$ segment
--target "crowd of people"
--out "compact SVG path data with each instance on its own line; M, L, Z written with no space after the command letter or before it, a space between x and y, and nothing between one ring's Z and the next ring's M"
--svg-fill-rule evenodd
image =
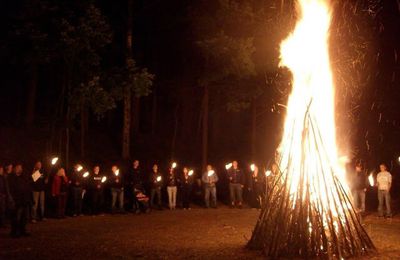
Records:
M205 208L217 208L217 184L221 179L214 168L209 164L204 174L197 174L187 167L178 168L175 162L168 168L165 175L160 169L158 165L154 164L150 171L142 171L139 160L134 160L130 170L123 172L114 164L110 170L102 170L100 165L96 165L89 171L79 164L74 165L73 169L67 173L66 169L53 164L46 170L41 161L36 162L32 169L24 170L22 164L8 164L0 167L0 227L4 227L9 218L11 222L11 237L27 236L26 224L44 220L48 217L63 218L67 215L75 217L85 214L97 215L109 212L113 214L130 212L137 213L148 213L154 209L161 210L167 208L174 211L178 207L189 211L194 197L201 197L202 203ZM240 169L237 161L233 161L226 167L224 175L229 192L231 207L243 208L243 190L246 189L251 206L255 208L261 208L262 197L266 188L266 176L260 173L256 166L250 170L251 174ZM165 205L163 198L166 194L167 198Z
M272 177L279 175L279 167L273 163L270 171L262 172L253 164L250 169L246 171L240 168L237 161L227 164L224 173L217 173L213 166L207 165L206 171L200 175L195 174L193 170L183 167L178 170L176 163L171 164L164 175L157 164L153 165L150 171L142 171L138 160L134 160L130 170L121 173L117 165L113 165L109 171L101 169L100 165L95 165L90 172L77 163L69 173L62 167L54 165L45 171L41 161L36 162L32 170L24 170L22 164L0 166L0 227L4 227L10 218L12 237L27 236L26 225L29 221L33 223L44 220L48 217L64 218L68 215L75 217L85 214L98 215L109 211L113 214L131 212L139 214L148 213L153 209L162 210L164 206L163 195L169 197L165 204L171 211L179 207L185 210L190 210L194 194L200 195L204 208L217 208L217 185L222 176L229 193L230 207L242 208L244 203L243 194L245 189L247 204L255 208L261 208L264 196ZM355 209L362 214L365 210L365 200L367 188L372 182L361 164L356 164L353 170L349 172L349 183ZM375 184L378 188L379 216L392 217L390 191L392 184L392 178L385 164L380 164L380 171L377 175Z

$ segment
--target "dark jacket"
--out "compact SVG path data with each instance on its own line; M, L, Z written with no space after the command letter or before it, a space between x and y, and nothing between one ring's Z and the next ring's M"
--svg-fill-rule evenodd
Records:
M16 207L27 206L31 205L32 199L31 188L29 180L23 175L17 176L16 174L12 174L8 179L10 194L14 202Z
M102 183L102 179L104 176L105 175L98 174L94 174L90 176L89 183L89 187L93 190L101 190L104 188L104 184L106 183Z
M39 171L41 175L36 181L33 181L33 178L31 178L32 180L32 190L35 191L44 191L46 187L46 180L48 180L48 177L46 173L45 173L42 168L40 171L39 169ZM32 174L37 171L35 169Z
M72 187L84 187L86 183L85 183L86 181L84 177L83 178L83 173L77 171L73 171L73 172L70 179L72 181L70 182Z
M178 183L178 179L176 177L175 173L170 174L172 173L168 174L167 178L166 179L166 183L167 187L176 187Z
M7 181L5 176L4 175L0 175L0 195L8 195L9 193Z
M235 169L232 166L232 168L228 170L228 178L230 183L235 184L240 184L244 185L244 177L242 172L239 168Z
M132 169L129 175L127 176L126 177L126 185L130 187L128 188L132 188L136 186L142 186L142 179L141 172L140 168Z
M351 186L353 190L362 190L367 188L368 186L368 179L366 174L364 171L357 173L356 170L353 174L352 180L352 184Z
M124 180L120 172L118 176L117 176L113 173L111 173L111 178L110 178L111 180L110 187L116 189L123 189L124 187Z
M193 183L193 176L185 176L183 173L182 175L179 182L180 183L180 187L183 189L187 189L192 187Z
M150 187L153 189L161 188L163 183L163 181L162 174L159 172L151 172L150 175L149 184L150 182ZM161 181L157 181L157 177L161 177L162 178Z

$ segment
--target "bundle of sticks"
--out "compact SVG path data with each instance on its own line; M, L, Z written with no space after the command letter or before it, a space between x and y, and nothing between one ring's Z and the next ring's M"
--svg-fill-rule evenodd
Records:
M354 208L347 189L335 173L335 168L331 166L318 126L307 110L303 123L303 133L301 139L301 148L296 150L292 144L285 147L281 154L288 152L289 156L284 160L278 159L279 171L265 196L260 215L250 240L247 246L252 249L262 250L266 256L271 258L286 257L340 259L369 254L375 252L375 247L362 225L359 215Z

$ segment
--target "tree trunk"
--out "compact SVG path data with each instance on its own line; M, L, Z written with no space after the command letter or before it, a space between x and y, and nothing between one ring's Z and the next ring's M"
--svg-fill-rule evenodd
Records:
M174 128L172 141L171 148L171 160L173 160L175 155L176 141L177 137L178 125L178 119L179 105L177 105L175 109L174 118Z
M257 113L256 100L254 99L253 98L252 103L251 126L251 154L252 158L250 159L255 160L256 158L256 145L257 139L256 141L257 135Z
M155 87L153 91L152 108L152 115L151 128L151 132L153 136L156 132L157 122L157 96L156 89Z
M37 67L34 63L31 67L30 76L28 84L28 92L26 108L26 113L25 122L27 126L31 126L35 118L36 97L37 87Z
M132 133L135 135L139 134L140 124L140 98L138 97L133 97L132 102L133 106L132 107Z
M202 167L203 173L206 169L207 164L208 162L208 126L209 106L209 96L208 85L204 86L203 109L202 122Z
M81 130L80 128L81 134L81 139L80 148L81 158L85 158L86 154L85 155L86 141L86 134L88 127L88 112L86 107L82 104L80 117L81 121L80 123L81 125Z
M123 114L124 112L123 122L122 145L122 159L130 159L130 151L131 129L131 102L132 104L131 95L131 90L129 86L126 86L124 90L124 94L123 103L124 107ZM133 0L128 0L128 17L127 21L126 42L126 59L127 61L132 58L132 31L133 13L132 15L133 9Z

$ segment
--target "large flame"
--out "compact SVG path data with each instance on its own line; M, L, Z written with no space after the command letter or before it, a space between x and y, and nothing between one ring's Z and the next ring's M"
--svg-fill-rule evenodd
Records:
M300 181L309 186L312 194L311 200L319 198L322 202L323 208L328 207L328 200L336 200L327 191L326 187L332 187L334 180L327 176L321 176L327 173L335 172L335 176L345 184L344 171L340 165L338 158L336 142L334 108L334 88L329 58L328 38L331 18L330 9L326 0L299 0L298 5L300 17L293 32L281 43L281 65L289 68L293 75L293 88L289 98L285 122L283 138L279 148L281 170L289 175L290 190L293 195L298 195ZM300 177L299 171L305 171L305 177ZM299 194L304 200L305 195ZM307 178L301 181L300 178Z

